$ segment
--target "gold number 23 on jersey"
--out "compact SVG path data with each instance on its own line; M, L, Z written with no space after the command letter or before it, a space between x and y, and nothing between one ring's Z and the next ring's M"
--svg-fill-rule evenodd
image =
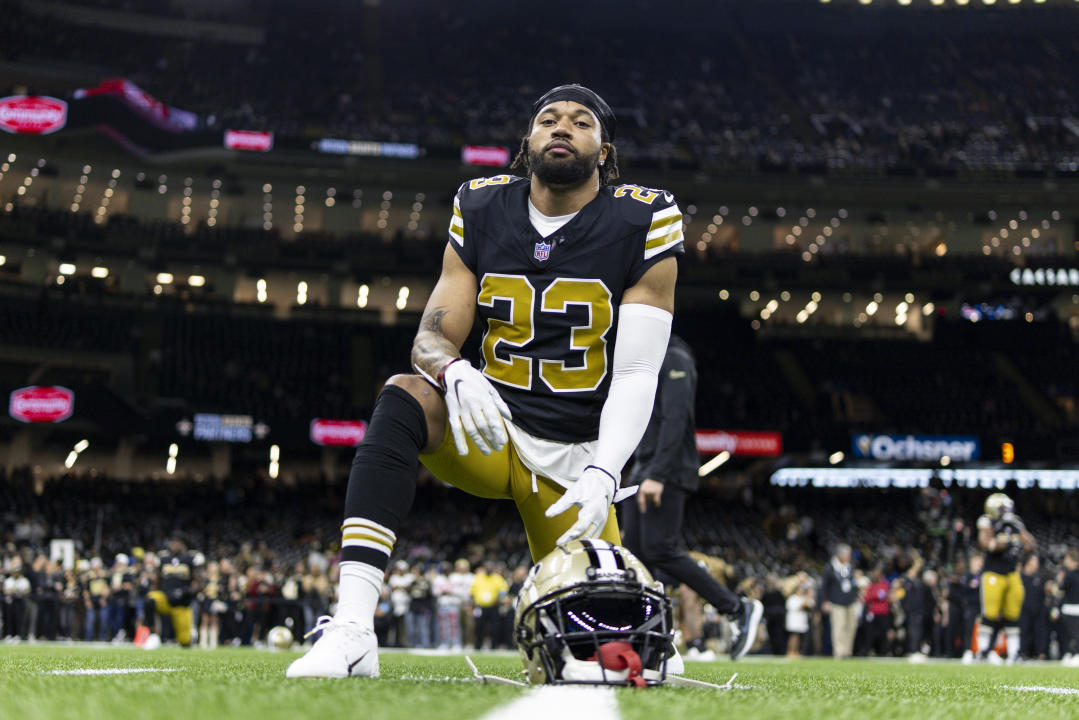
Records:
M482 344L485 366L484 373L497 382L524 389L531 388L535 361L530 355L513 353L512 349L526 350L535 337L535 325L541 313L565 314L571 305L583 306L588 309L588 324L571 326L562 359L538 359L540 378L547 387L556 392L569 392L591 390L598 387L607 373L606 336L613 322L611 291L600 280L563 278L554 279L541 293L538 308L535 301L536 290L526 276L488 273L482 277L477 303L494 310L496 302L509 308L503 319L490 317ZM566 359L570 359L574 366L566 367ZM583 363L572 362L583 355ZM504 358L499 357L500 344Z

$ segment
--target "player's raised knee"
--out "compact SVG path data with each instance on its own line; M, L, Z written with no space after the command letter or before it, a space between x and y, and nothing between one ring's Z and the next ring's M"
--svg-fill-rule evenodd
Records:
M440 394L434 389L432 385L420 376L413 374L397 374L390 377L385 383L386 386L394 386L403 389L415 398L420 403L426 405L427 401L432 399L441 400Z

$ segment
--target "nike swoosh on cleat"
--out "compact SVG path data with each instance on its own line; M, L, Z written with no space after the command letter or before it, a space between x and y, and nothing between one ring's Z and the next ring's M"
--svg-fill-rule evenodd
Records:
M357 660L349 664L348 669L348 673L350 677L352 674L353 668L365 658L368 653L366 652L357 659Z

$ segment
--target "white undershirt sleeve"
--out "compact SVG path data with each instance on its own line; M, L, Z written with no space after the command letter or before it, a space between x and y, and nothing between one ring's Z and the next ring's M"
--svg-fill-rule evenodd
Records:
M662 309L649 305L632 303L620 305L616 345L613 354L612 378L607 399L602 407L597 445L591 464L597 466L619 480L622 470L639 443L647 427L653 407L658 378L671 332L672 314Z

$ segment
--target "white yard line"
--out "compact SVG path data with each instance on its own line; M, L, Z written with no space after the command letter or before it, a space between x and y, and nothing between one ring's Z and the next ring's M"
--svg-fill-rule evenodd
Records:
M1075 688L1044 686L1006 686L1003 688L1023 692L1038 692L1059 695L1079 695L1079 689Z
M554 718L585 717L591 720L621 720L617 700L613 688L597 687L553 686L543 686L532 690L522 697L508 704L496 708L484 716L481 720L550 720Z
M117 675L151 673L166 673L179 671L179 669L173 668L81 668L83 669L61 670L56 670L48 671L42 674L57 675Z

